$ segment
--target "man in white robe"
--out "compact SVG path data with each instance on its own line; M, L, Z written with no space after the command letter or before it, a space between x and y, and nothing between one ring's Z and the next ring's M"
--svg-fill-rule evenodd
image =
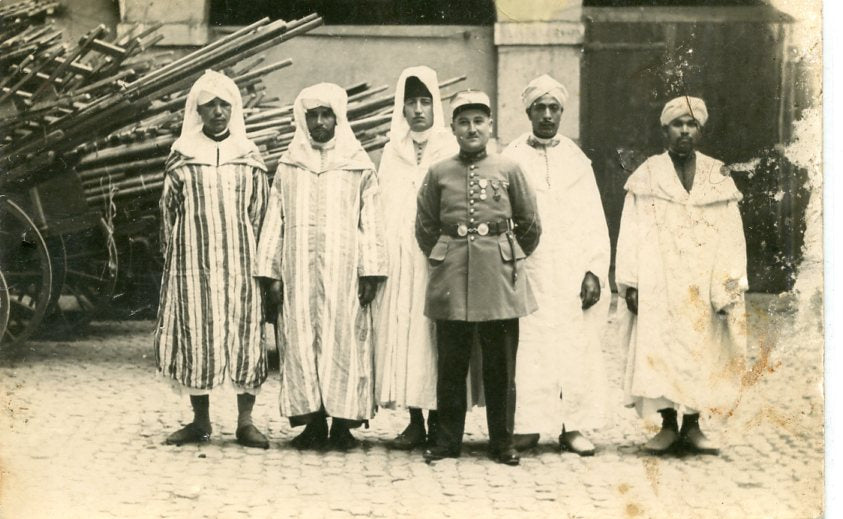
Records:
M703 434L699 425L700 413L721 419L732 412L738 400L746 346L744 293L747 289L745 240L738 204L742 197L722 163L695 150L708 117L707 105L699 98L681 96L665 104L660 120L669 151L649 158L628 179L617 250L616 281L629 313L628 356L624 387L628 401L642 417L658 410L662 418L662 429L643 446L648 453L661 454L683 450L695 453L718 454L717 445ZM680 430L678 426L678 412L683 414Z
M389 141L385 146L378 173L385 213L386 247L389 260L388 278L374 305L376 328L375 341L376 363L376 396L378 405L388 408L409 408L410 424L390 443L393 448L409 450L434 440L436 427L436 350L434 322L424 315L425 296L428 274L427 258L420 251L415 238L416 198L422 180L431 164L458 153L457 141L445 123L436 72L428 67L418 66L405 69L398 78ZM421 410L429 410L427 432Z
M571 451L583 456L594 455L595 447L582 431L604 427L608 389L604 357L600 342L610 302L608 280L610 249L608 230L601 200L590 161L573 141L557 132L568 95L564 86L548 75L542 75L529 83L522 94L522 102L533 129L514 140L503 153L518 161L536 194L540 217L545 229L541 245L526 261L526 268L538 305L538 311L521 319L520 338L516 368L515 444L517 448L524 449L536 445L542 433L553 433L563 451Z
M375 168L353 133L347 119L347 95L340 86L324 83L305 88L294 101L296 131L289 148L279 160L258 248L257 276L266 278L271 299L281 308L276 327L279 348L281 381L280 410L293 426L306 425L305 430L291 442L298 449L318 449L329 446L343 451L357 445L350 431L374 416L374 386L371 302L387 271L379 190ZM327 418L333 417L329 435Z

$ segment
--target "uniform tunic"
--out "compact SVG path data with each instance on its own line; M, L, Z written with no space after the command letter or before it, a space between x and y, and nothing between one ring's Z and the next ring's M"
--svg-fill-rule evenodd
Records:
M542 143L526 132L508 146L503 155L518 161L536 195L544 231L541 246L526 260L525 265L538 305L537 311L521 320L516 372L517 400L514 431L521 433L558 433L563 422L568 430L595 429L604 425L609 390L600 338L605 326L611 295L608 280L610 249L608 230L601 200L590 161L570 139L560 135L547 144ZM589 309L583 310L580 295L582 281L587 271L597 276L601 285L601 299Z
M517 318L531 313L537 306L528 281L523 271L523 259L536 248L541 231L534 195L517 163L506 157L484 153L471 157L459 154L432 165L419 192L417 202L416 237L431 266L426 298L425 314L432 319L468 321L474 322ZM515 225L514 232L481 236L473 231L462 237L451 235L460 223L472 228L483 223L501 224L510 218Z
M460 154L435 164L430 168L418 196L416 224L416 236L420 246L432 265L427 290L425 314L437 322L438 375L437 398L439 417L438 447L454 452L461 448L467 404L465 397L471 347L475 339L480 343L487 422L491 449L498 452L511 446L511 418L514 412L514 380L519 318L535 310L536 304L523 269L523 261L537 246L541 232L535 197L517 163L500 155L488 155L483 151L476 154Z
M254 277L254 259L268 191L265 167L257 152L216 165L199 164L174 151L167 160L163 192L160 202L162 214L162 242L165 260L157 327L154 336L156 363L160 372L188 389L209 390L224 382L226 372L235 386L246 390L258 388L267 378L266 347L263 339L260 291Z
M736 403L744 362L746 343L746 329L743 294L747 287L745 242L738 204L742 197L729 176L721 172L722 163L700 153L696 153L696 172L690 193L683 188L668 153L648 158L628 179L617 250L616 279L622 296L629 287L638 289L638 318L629 314L627 366L624 385L629 404L634 404L642 414L672 405L690 410L726 415ZM726 310L726 315L717 314L719 310Z
M328 416L353 420L364 420L372 417L374 410L372 319L369 307L361 308L357 295L359 276L386 276L386 260L377 177L373 169L331 169L315 172L281 158L274 180L259 248L257 275L283 281L283 301L277 327L281 366L280 410L283 416L296 417L319 411L323 405ZM323 156L328 156L333 150L322 150Z

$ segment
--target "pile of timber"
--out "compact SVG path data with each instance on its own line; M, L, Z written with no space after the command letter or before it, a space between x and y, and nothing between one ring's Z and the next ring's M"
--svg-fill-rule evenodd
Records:
M43 2L28 1L5 5L0 5L0 49L0 70L5 78L10 66L18 65L28 56L37 54L45 49L50 48L59 43L61 39L61 31L56 30L51 24L47 23L48 17L56 14L60 7L58 2Z
M74 48L62 45L42 47L8 67L14 72L3 76L0 103L12 99L18 111L0 118L0 187L34 185L67 170L66 165L75 161L91 141L137 124L153 115L178 110L182 94L207 68L226 70L268 49L321 25L322 21L316 14L292 21L271 21L266 18L238 30L185 56L161 66L144 51L158 40L154 27L139 32L133 31L113 41L102 40L106 31L103 25L86 34ZM259 83L261 75L291 64L288 60L238 75L238 84L244 89ZM96 55L83 59L94 50Z

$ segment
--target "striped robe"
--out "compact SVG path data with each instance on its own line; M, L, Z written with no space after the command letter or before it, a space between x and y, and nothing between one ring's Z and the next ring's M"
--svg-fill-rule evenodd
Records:
M191 390L210 390L223 382L227 372L234 386L247 391L257 389L268 377L260 291L254 276L254 256L268 194L268 183L264 164L256 153L219 166L196 164L174 150L167 160L163 192L160 202L162 214L162 244L165 260L157 326L154 336L156 362L160 373Z
M358 277L387 275L377 176L373 170L333 169L317 173L296 165L280 162L276 173L258 251L257 275L283 281L283 302L276 328L281 361L281 390L279 404L282 416L297 417L318 411L323 406L328 416L352 420L366 420L374 415L372 316L369 307L361 308L358 301Z

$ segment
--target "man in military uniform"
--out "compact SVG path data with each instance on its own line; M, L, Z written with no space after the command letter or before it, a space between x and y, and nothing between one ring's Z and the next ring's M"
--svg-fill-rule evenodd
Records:
M537 306L523 270L523 261L538 245L540 229L535 197L516 161L485 151L492 125L490 102L487 94L477 91L465 91L457 94L452 102L452 129L460 147L459 154L431 165L417 199L416 237L431 266L426 294L425 315L436 321L438 360L437 405L439 412L439 431L436 444L423 453L427 462L460 455L466 408L466 379L473 337L480 341L491 458L500 463L517 466L519 458L512 445L512 425L510 420L514 407L514 380L519 318L536 310Z

